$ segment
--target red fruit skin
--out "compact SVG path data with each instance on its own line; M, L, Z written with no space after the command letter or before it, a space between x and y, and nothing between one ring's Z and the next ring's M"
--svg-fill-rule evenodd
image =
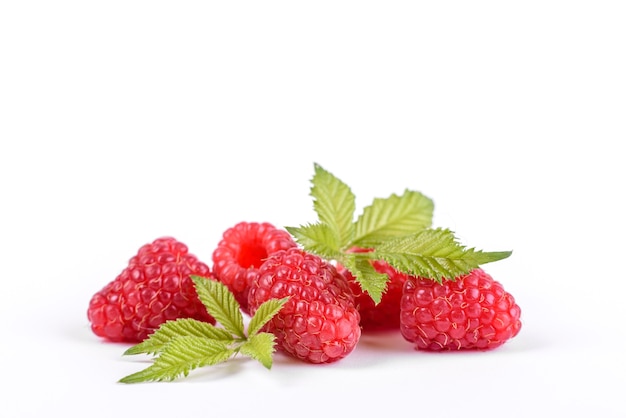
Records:
M344 358L353 351L361 336L360 317L354 303L354 298L345 277L338 273L335 267L317 256L306 252L297 247L277 252L270 256L259 269L259 274L252 282L249 294L249 306L253 314L264 301L274 298L290 297L281 310L264 326L264 331L273 333L276 337L276 348L289 355L305 362L316 364L336 362Z
M428 279L411 277L405 282L401 304L401 333L406 340L415 344L415 349L431 351L464 350L489 350L500 346L518 334L521 328L521 310L510 293L506 292L502 285L481 269L475 269L466 275L461 276L454 281L445 280L440 284Z
M189 253L186 245L171 237L162 237L142 246L130 260L127 267L113 280L91 298L87 312L88 319L92 330L96 335L110 341L136 343L145 339L166 321L181 318L191 318L215 324L215 319L208 314L204 306L199 300L190 276L195 275L210 278L211 274L210 268L195 256Z
M250 283L258 274L258 269L268 256L277 251L298 246L287 231L278 229L268 222L240 222L224 232L221 240L212 254L213 268L213 273L216 279L226 285L235 297L244 313L249 313L248 302L248 295Z

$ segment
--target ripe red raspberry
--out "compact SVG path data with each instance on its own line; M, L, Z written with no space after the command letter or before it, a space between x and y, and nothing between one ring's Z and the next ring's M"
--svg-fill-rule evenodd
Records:
M271 224L266 222L261 223L253 222L240 222L224 232L221 240L212 255L214 276L221 282L226 285L233 294L240 305L243 312L249 313L248 304L248 295L250 283L258 274L258 269L268 256L279 250L296 247L296 243L287 231L278 229Z
M252 282L249 295L249 306L253 313L264 302L272 298L290 297L278 314L266 324L265 331L271 332L276 336L277 348L294 357L310 363L331 363L346 357L355 347L361 335L359 314L354 305L354 299L346 279L338 273L335 267L319 257L296 248L275 252L259 269L259 274Z
M468 274L460 277L453 281L445 280L442 284L426 279L411 277L405 282L403 295L401 301L401 333L406 340L415 344L416 349L433 351L469 349L494 349L519 333L521 326L520 316L521 312L512 295L505 291L502 285L481 269L475 269Z
M211 273L208 266L189 253L186 245L170 237L163 237L141 247L136 255L130 259L127 267L112 281L92 297L87 312L92 331L97 335L116 342L141 342L164 322L180 318L192 318L215 324L214 318L208 314L204 306L198 298L190 275L210 277Z

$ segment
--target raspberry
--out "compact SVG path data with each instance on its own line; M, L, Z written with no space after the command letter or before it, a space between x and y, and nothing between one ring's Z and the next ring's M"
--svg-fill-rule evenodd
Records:
M335 267L319 257L297 247L277 252L270 256L259 269L259 275L252 281L249 296L249 305L252 313L264 302L272 298L290 297L278 314L273 317L265 326L265 331L273 333L276 337L276 347L291 356L309 363L331 363L346 357L355 347L361 335L359 324L360 316L354 304L354 298L346 278L337 272Z
M115 342L141 342L164 322L180 318L192 318L215 324L214 318L207 313L206 309L198 298L190 275L210 277L211 273L208 266L189 253L186 245L170 237L163 237L141 247L135 256L130 259L127 267L112 281L91 298L87 313L93 331L96 335Z
M271 224L266 222L261 223L253 222L240 222L224 232L221 240L212 255L213 265L213 271L215 278L227 286L234 295L244 313L249 313L248 304L248 295L250 283L258 274L258 269L268 256L277 251L291 248L297 245L288 232L278 229Z
M411 277L405 282L401 304L401 333L406 340L415 344L416 349L433 351L469 349L494 349L519 333L521 326L520 316L521 312L512 295L505 291L502 285L481 269L475 269L466 275L461 276L454 281L445 280L440 284L428 279Z

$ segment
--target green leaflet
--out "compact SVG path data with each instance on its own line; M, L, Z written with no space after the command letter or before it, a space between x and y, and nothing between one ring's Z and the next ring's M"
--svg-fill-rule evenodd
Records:
M218 281L198 276L190 276L195 285L198 297L205 306L208 312L229 332L239 337L245 337L243 321L243 316L241 312L240 307L234 296L224 284Z
M296 241L309 251L327 259L335 259L341 256L342 252L336 239L336 235L331 229L329 225L318 223L314 224L310 224L299 227L286 227L287 231L292 234Z
M235 352L222 342L195 336L182 336L174 339L166 345L160 355L151 366L141 371L125 377L120 380L121 383L136 383L150 381L170 381L174 380L182 375L187 376L191 370L204 366L213 365L226 361Z
M240 352L260 362L266 369L271 369L272 365L272 357L275 347L275 336L270 333L258 333L249 338L247 341L240 346Z
M363 291L369 294L376 304L380 302L387 286L388 278L386 274L378 273L374 268L370 262L372 253L348 253L342 259L342 263L353 275Z
M331 248L342 248L352 240L352 236L354 232L354 225L353 220L355 209L355 196L347 185L317 164L314 165L315 173L312 180L311 195L314 199L314 209L318 216L321 223L327 225L332 234L333 242L325 242Z
M352 244L364 248L369 248L385 240L420 231L431 226L434 208L433 201L419 192L407 190L400 196L393 194L385 199L376 198L370 206L364 208L363 213L356 221L356 234Z
M144 341L128 349L123 355L150 354L154 354L158 353L172 340L178 337L185 336L192 336L229 343L234 340L233 336L226 330L216 327L209 323L187 318L182 318L174 321L169 321L163 324L152 334Z
M248 335L256 335L266 323L280 311L289 298L287 297L280 299L271 299L261 304L252 317L248 325Z
M435 280L439 282L444 279L454 279L485 263L501 260L510 256L511 252L486 252L478 251L472 248L468 248L458 243L455 236L449 229L427 229L414 234L386 241L377 246L375 251L376 257L384 260L402 272Z

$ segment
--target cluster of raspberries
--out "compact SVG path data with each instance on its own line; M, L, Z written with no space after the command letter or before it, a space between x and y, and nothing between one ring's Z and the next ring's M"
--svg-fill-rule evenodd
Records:
M143 246L118 276L92 297L87 312L92 332L110 341L136 343L144 340L166 321L181 318L191 318L216 323L198 298L190 276L195 275L222 282L230 289L245 314L253 315L262 303L273 298L290 297L279 313L266 324L264 330L275 334L278 350L309 363L329 363L342 359L354 350L362 333L399 330L404 338L420 350L492 349L501 345L520 331L520 310L512 295L482 269L476 269L464 276L442 283L401 273L382 261L373 262L374 269L389 276L388 287L378 305L360 287L348 270L325 260L300 248L288 232L267 223L241 222L226 230L212 255L212 268L190 253L186 245L170 237L163 237Z

